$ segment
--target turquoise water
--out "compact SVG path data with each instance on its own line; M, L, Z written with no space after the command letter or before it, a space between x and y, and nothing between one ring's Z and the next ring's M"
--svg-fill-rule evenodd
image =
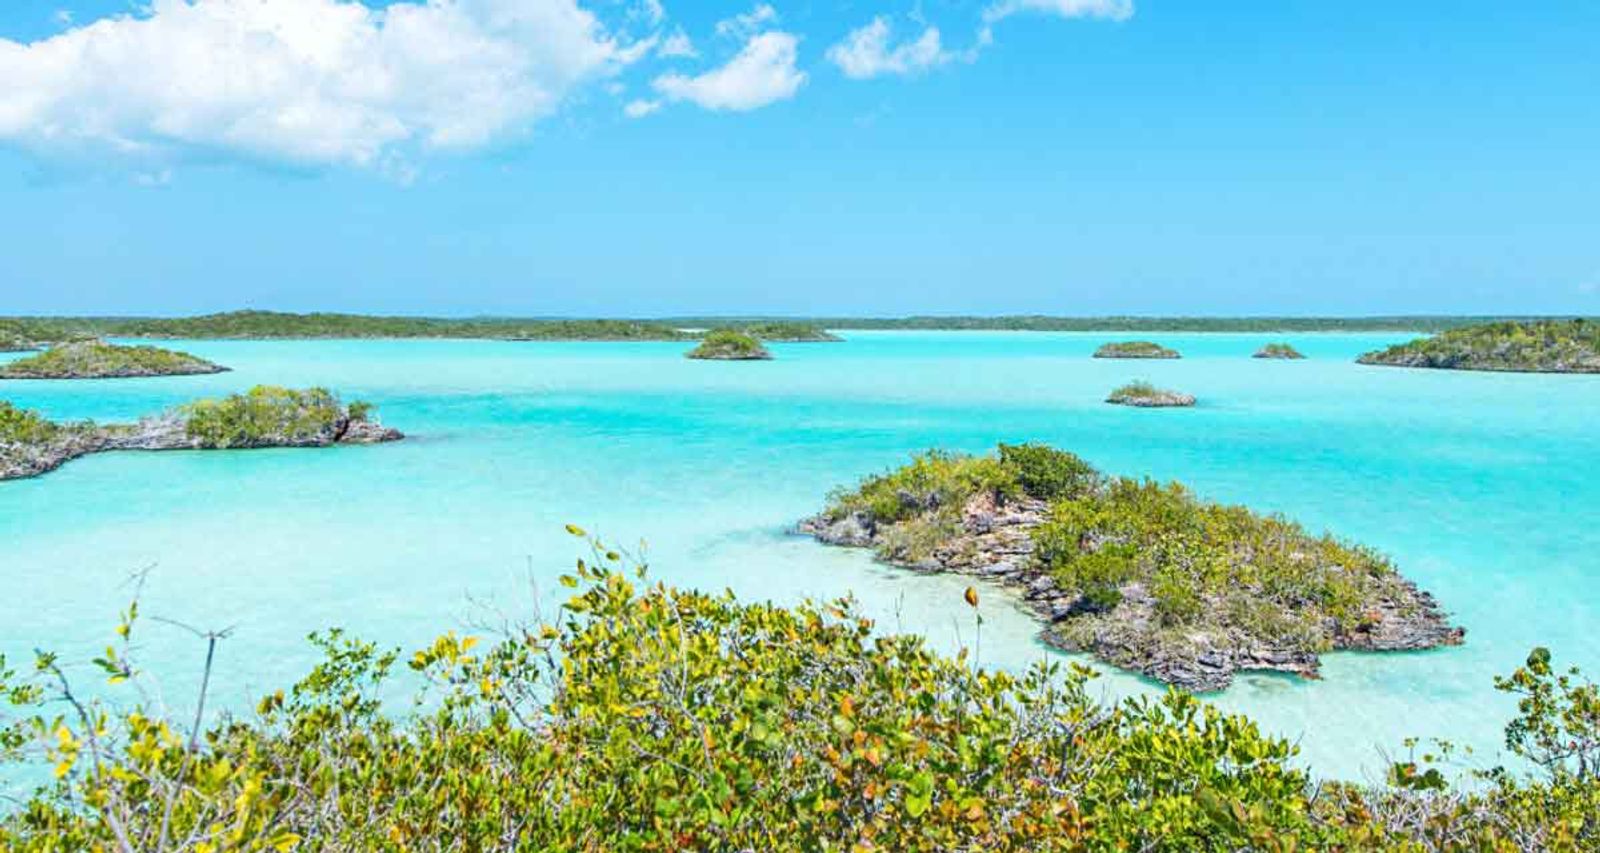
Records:
M820 506L829 490L930 446L982 451L999 441L1043 440L1078 452L1108 471L1186 480L1207 496L1278 511L1384 549L1469 629L1465 647L1410 655L1330 654L1322 682L1250 676L1213 700L1297 741L1319 774L1371 778L1408 735L1446 735L1493 761L1510 704L1491 690L1491 675L1510 670L1538 643L1562 659L1600 670L1600 430L1600 377L1453 373L1358 367L1354 355L1408 335L1289 335L1310 360L1272 363L1248 357L1268 336L1157 335L1186 354L1180 362L1098 362L1087 357L1108 334L852 333L844 345L777 345L774 363L691 363L677 344L541 344L488 342L184 342L177 346L237 369L221 376L72 383L0 382L0 396L61 418L123 419L255 383L320 384L379 403L384 420L413 436L399 445L325 450L103 455L78 461L41 479L0 484L0 651L17 660L42 645L88 658L109 640L131 571L154 565L144 592L145 613L206 627L238 626L219 654L219 696L236 706L301 674L314 659L303 635L331 625L407 648L440 633L560 600L554 580L581 551L561 527L571 521L624 545L646 540L655 577L779 601L854 593L881 624L925 633L945 651L975 640L958 578L922 577L874 565L867 556L784 534L787 526ZM146 622L139 654L173 707L190 702L204 649L180 629ZM1035 642L1036 626L996 590L983 596L982 662L1012 668L1058 654ZM1198 394L1195 410L1141 411L1101 404L1110 387L1138 377ZM1152 689L1128 675L1110 673L1100 682L1111 696Z

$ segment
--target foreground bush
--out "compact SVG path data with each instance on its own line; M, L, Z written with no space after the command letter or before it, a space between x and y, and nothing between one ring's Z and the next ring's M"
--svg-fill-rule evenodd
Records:
M57 778L0 823L0 850L298 850L1172 850L1436 848L1439 838L1460 849L1577 848L1594 843L1595 690L1585 682L1557 677L1538 653L1504 685L1528 696L1508 744L1523 755L1550 761L1535 782L1494 770L1483 793L1452 793L1433 770L1400 765L1390 789L1317 788L1291 764L1295 747L1181 693L1105 706L1089 698L1085 671L1042 664L1018 677L934 654L916 637L879 637L848 601L785 608L651 585L609 553L562 581L578 589L553 624L514 628L492 645L448 634L406 660L428 685L411 715L389 716L376 700L401 656L332 632L315 638L327 658L297 685L264 698L253 719L228 719L187 735L173 722L83 701L52 656L42 656L31 679L0 675L0 689L26 717L0 723L0 750L52 760ZM98 666L113 683L141 678L127 656L137 610L133 607ZM1560 745L1581 737L1581 755Z

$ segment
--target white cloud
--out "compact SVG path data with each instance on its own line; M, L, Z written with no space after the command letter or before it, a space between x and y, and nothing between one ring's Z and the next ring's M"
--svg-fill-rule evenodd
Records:
M774 7L765 3L759 3L748 12L716 22L715 31L718 36L733 38L746 39L755 34L766 25L777 21L778 16Z
M630 118L642 118L658 111L662 106L662 101L656 100L635 99L624 106L624 114Z
M983 10L984 23L993 23L1016 14L1027 12L1050 14L1066 18L1100 18L1120 21L1130 19L1134 13L1134 0L999 0Z
M950 61L954 56L943 49L939 30L931 26L926 27L917 39L890 47L891 25L885 16L877 16L868 24L850 32L845 39L827 50L827 58L841 69L846 76L856 79L867 79L886 74L911 75Z
M680 27L662 40L657 50L657 55L663 58L694 58L699 55L690 38Z
M660 0L642 0L629 12L632 16L643 20L652 26L658 26L665 21L667 14Z
M798 39L789 32L771 31L750 37L740 52L723 66L693 77L675 73L657 77L652 84L656 91L671 101L687 100L709 110L747 111L792 97L805 81L806 75L796 68Z
M556 110L575 87L613 74L654 45L613 35L575 0L412 0L377 9L352 0L152 0L137 13L103 19L39 41L23 43L0 38L0 140L58 155L115 155L160 162L188 152L221 152L307 164L347 164L391 170L412 151L475 148L515 134Z

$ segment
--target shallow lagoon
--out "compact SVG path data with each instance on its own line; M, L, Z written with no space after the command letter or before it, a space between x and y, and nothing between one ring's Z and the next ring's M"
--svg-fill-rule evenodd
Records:
M571 521L624 545L646 540L653 574L671 582L783 601L854 593L881 625L923 632L946 651L975 641L959 578L923 577L874 565L865 553L825 548L784 533L795 520L819 507L830 489L933 446L982 452L998 441L1043 440L1078 452L1107 471L1185 480L1205 495L1283 513L1385 550L1469 629L1466 647L1410 655L1328 655L1321 683L1251 675L1212 700L1297 740L1319 774L1370 778L1408 735L1444 736L1476 747L1480 763L1493 760L1510 706L1490 685L1540 643L1564 661L1600 668L1600 377L1458 373L1355 366L1354 356L1408 335L1155 335L1187 356L1171 363L1090 360L1108 334L852 332L845 344L774 345L774 363L704 363L681 358L686 344L516 343L464 341L180 342L173 345L236 369L216 376L68 383L0 382L0 397L60 418L120 419L263 382L324 386L378 403L385 421L413 436L401 445L304 451L99 455L37 480L0 484L0 651L17 661L39 645L89 658L109 640L130 572L154 564L144 595L147 613L207 627L239 626L220 654L219 695L238 706L302 673L315 658L303 635L331 625L408 649L439 632L560 600L554 580L581 551L561 527ZM1010 668L1065 657L1036 643L1034 623L994 591L983 597L982 662ZM140 655L174 705L188 703L204 650L179 629L144 623ZM1194 410L1133 410L1101 403L1109 388L1139 377L1199 396ZM1310 360L1278 363L1248 357L1266 340L1290 340ZM1112 672L1099 683L1114 696L1153 688Z

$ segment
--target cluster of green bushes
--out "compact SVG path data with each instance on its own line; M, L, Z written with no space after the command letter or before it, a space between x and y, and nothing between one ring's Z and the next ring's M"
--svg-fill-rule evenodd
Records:
M256 386L247 392L188 404L183 409L188 435L209 448L244 448L269 444L313 443L333 437L341 422L348 418L358 420L365 418L371 407L362 403L354 403L349 412L334 394L323 388L299 390L273 386Z
M18 408L8 401L0 400L0 443L27 445L43 444L52 440L60 434L61 427L35 412Z
M726 360L764 360L772 358L770 354L758 339L747 333L739 330L723 328L708 331L697 346L688 352L686 356L693 359Z
M1006 498L1027 494L1049 501L1074 492L1100 476L1092 467L1075 455L1041 444L1001 445L995 456L977 456L933 450L914 456L907 465L885 473L868 477L854 488L835 490L824 514L834 521L854 513L863 513L872 519L880 532L879 554L887 558L914 562L929 556L934 548L958 533L962 509L971 496L987 492Z
M1515 322L1508 321L1457 329L1364 355L1359 359L1360 363L1454 369L1546 372L1600 372L1600 321L1580 319Z
M1362 602L1384 598L1382 587L1400 582L1397 573L1385 557L1327 536L1313 537L1297 524L1281 517L1257 515L1246 508L1201 501L1182 485L1113 477L1095 487L1054 503L1048 521L1035 531L1036 556L1063 588L1083 593L1104 610L1117 605L1122 587L1136 581L1152 595L1157 614L1165 626L1184 626L1202 621L1225 622L1264 640L1281 643L1286 634L1317 650L1328 648L1329 628L1346 633L1359 627Z
M1398 762L1386 787L1316 784L1297 764L1295 746L1185 694L1104 704L1090 696L1088 671L1040 663L1022 675L978 669L962 654L941 657L917 637L879 635L849 600L784 608L652 585L603 548L562 583L578 588L551 623L516 626L487 643L450 634L408 657L333 632L315 637L326 658L299 683L264 697L255 713L186 727L147 707L91 703L60 660L42 653L29 677L0 670L0 693L17 711L0 722L0 751L13 759L51 762L57 779L21 800L0 823L0 848L19 851L409 850L778 851L1467 849L1593 849L1600 839L1596 768L1600 761L1596 690L1574 674L1557 675L1542 651L1500 685L1524 700L1506 743L1539 769L1532 778L1494 769L1466 788L1452 788L1435 766ZM132 658L136 606L96 667L112 685L144 679ZM409 714L389 714L380 702L403 659L424 686Z
M80 341L55 345L39 354L0 365L0 378L86 378L177 375L220 372L223 368L189 354L150 346L125 346L96 341Z

